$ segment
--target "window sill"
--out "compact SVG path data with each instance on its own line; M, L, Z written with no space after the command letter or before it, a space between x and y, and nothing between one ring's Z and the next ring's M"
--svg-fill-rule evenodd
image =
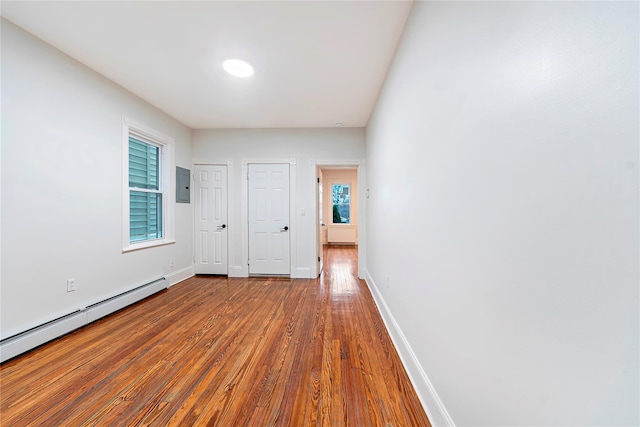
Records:
M175 243L175 240L164 239L162 240L156 240L146 241L138 243L132 244L123 248L122 251L124 253L131 252L143 249L167 245Z

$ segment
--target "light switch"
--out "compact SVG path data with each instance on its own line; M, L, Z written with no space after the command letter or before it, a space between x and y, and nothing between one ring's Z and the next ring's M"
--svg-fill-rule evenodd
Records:
M300 213L301 216L305 216L306 214L306 210L305 208L301 208Z

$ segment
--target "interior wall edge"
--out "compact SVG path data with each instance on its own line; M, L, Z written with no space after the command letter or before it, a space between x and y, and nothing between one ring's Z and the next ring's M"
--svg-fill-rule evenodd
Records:
M230 265L229 268L228 273L228 277L236 277L240 278L249 277L248 270L248 266L242 266Z
M294 279L311 279L315 278L311 267L297 267L292 272L291 278Z

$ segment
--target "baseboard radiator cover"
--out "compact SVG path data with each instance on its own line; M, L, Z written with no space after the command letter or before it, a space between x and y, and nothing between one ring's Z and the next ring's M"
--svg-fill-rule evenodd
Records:
M91 305L86 308L87 316L87 323L90 323L101 318L154 294L162 290L167 289L168 285L166 278L164 277L156 280L118 295L95 304Z
M158 279L125 292L91 305L82 310L74 312L0 341L0 363L1 363L82 327L92 322L152 295L168 287L165 276Z
M335 227L329 226L327 232L327 242L330 244L357 244L357 228L349 228L341 226L337 226Z

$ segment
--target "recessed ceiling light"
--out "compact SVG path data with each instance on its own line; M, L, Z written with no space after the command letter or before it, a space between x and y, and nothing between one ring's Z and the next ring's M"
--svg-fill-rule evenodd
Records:
M254 71L252 66L246 62L236 59L228 59L223 64L223 68L230 74L234 76L241 77L247 77L253 75Z
M343 123L339 122L337 122L336 124L335 122L335 127L343 127Z

